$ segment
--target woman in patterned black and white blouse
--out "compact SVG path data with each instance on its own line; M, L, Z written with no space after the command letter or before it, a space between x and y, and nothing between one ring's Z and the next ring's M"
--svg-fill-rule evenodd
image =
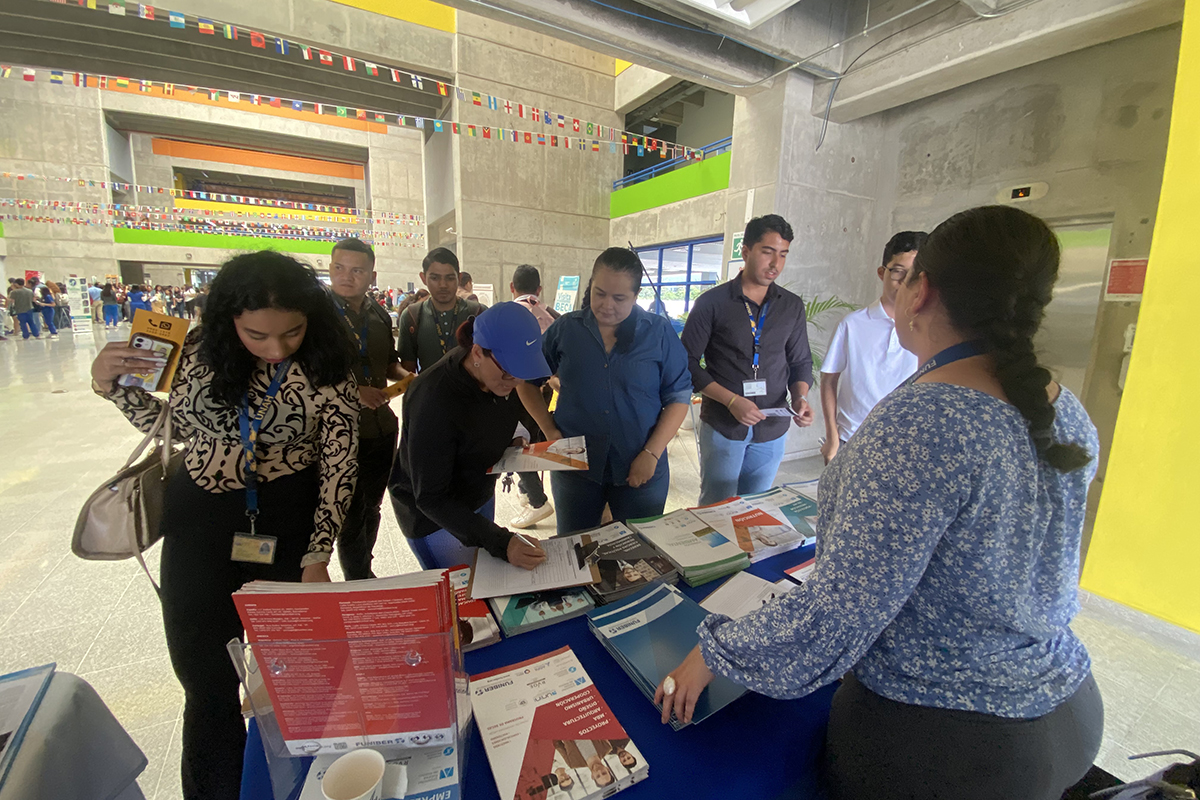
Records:
M1068 626L1078 608L1079 546L1098 445L1096 431L1079 401L1038 363L1033 344L1057 278L1060 250L1055 234L1040 219L1011 207L982 207L952 216L929 235L897 297L897 331L903 346L918 356L920 371L878 405L822 476L816 569L803 587L738 620L712 614L700 628L700 644L657 690L665 712L689 719L697 696L715 672L772 697L800 697L846 676L833 701L826 741L826 783L832 798L945 798L1055 800L1087 772L1099 748L1104 714L1087 651Z
M331 301L311 269L286 256L266 250L236 257L223 266L212 285L202 325L188 334L170 393L174 439L188 441L185 465L168 484L162 523L161 596L167 641L173 667L185 690L182 767L184 797L199 800L231 800L238 797L245 736L236 675L224 645L243 631L230 595L249 580L328 581L327 562L355 488L359 399L351 371L352 348ZM152 371L160 367L145 351L114 342L101 351L92 367L94 391L113 402L139 430L149 431L164 403L144 390L115 383L122 374ZM254 442L258 514L252 529L249 520L242 414L247 422L262 417Z

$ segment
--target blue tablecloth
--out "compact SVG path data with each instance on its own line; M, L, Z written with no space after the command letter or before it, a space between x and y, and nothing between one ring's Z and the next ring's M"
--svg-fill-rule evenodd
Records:
M677 732L659 722L659 714L588 629L586 618L580 617L507 639L464 656L468 673L475 674L516 663L570 645L622 725L646 757L651 773L647 780L619 793L622 800L688 796L688 800L728 800L734 798L816 797L816 772L834 687L828 687L800 700L781 701L750 693L702 723ZM500 800L480 736L473 726L462 789L466 800ZM252 724L246 751L241 800L271 800L265 757L256 727ZM771 581L784 577L783 570L812 557L815 548L809 547L754 564L748 571ZM720 580L693 589L681 583L680 589L698 602L721 585Z

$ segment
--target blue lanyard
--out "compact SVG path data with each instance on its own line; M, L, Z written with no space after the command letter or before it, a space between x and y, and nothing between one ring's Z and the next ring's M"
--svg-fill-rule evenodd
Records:
M984 354L987 350L981 341L966 341L952 346L938 353L923 365L910 377L901 386L909 386L925 375L934 370L958 361Z
M346 322L350 329L351 334L355 337L359 345L361 366L365 380L369 381L371 377L367 354L368 332L368 322L367 309L363 309L362 316L363 320L361 333L356 332L346 312L339 303L335 302L335 307L340 315ZM365 297L363 303L371 302Z
M744 305L749 318L753 336L753 358L752 363L754 380L757 380L759 367L760 345L765 320L769 307L769 301L764 302L760 309L757 320L753 315L747 301L743 300Z
M252 419L249 410L249 394L245 393L239 411L239 426L244 454L244 473L246 488L247 515L250 519L251 535L255 533L255 523L258 513L257 482L258 474L255 447L263 419L271 401L277 393L291 363L291 359L285 359L276 368L271 382L258 410Z

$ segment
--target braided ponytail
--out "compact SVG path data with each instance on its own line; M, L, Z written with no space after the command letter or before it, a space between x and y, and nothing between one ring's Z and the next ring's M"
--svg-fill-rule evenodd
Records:
M1007 397L1027 421L1037 454L1057 470L1068 472L1086 465L1093 457L1077 444L1054 443L1053 430L1056 412L1046 392L1053 376L1038 360L1032 340L1039 329L1057 277L1060 255L1057 238L1042 220L1018 209L1002 206L985 206L958 213L939 225L928 237L914 261L913 275L924 272L939 294L954 328L985 342L995 363L997 377Z

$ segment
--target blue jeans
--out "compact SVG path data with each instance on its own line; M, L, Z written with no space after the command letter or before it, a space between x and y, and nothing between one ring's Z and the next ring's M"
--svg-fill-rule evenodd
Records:
M28 339L31 335L35 338L40 337L40 332L34 310L29 311L16 314L23 339Z
M478 548L465 545L446 529L440 529L428 535L417 539L408 539L408 543L422 568L426 570L447 568L465 564L472 565ZM482 515L489 520L494 520L495 510L494 496L475 512Z
M585 472L551 471L551 485L557 516L557 533L562 535L599 526L605 504L609 505L614 521L623 522L628 520L661 515L664 511L670 480L669 465L648 483L636 489L624 484L618 485L609 482L599 483L589 480Z
M715 503L730 497L762 492L772 488L785 448L786 434L771 441L757 443L752 441L753 429L748 429L745 440L737 441L726 438L701 419L697 432L700 448L701 491L699 501L700 506Z
M120 318L120 305L103 305L103 315L106 326L111 325L115 327L119 324Z
M42 317L46 326L49 330L51 335L57 335L58 331L55 322L55 317L57 310L55 307L41 308Z

